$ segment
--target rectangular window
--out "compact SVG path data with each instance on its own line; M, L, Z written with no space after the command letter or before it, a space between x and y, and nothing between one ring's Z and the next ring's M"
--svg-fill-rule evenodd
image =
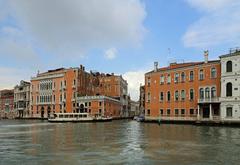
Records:
M102 104L102 102L99 102L99 106L103 105Z
M175 109L175 116L178 116L179 114L179 110L177 109Z
M160 115L163 115L163 109L160 109Z
M174 82L177 83L179 82L179 73L175 73L175 77Z
M164 75L161 75L160 78L160 84L164 84Z
M150 113L150 109L147 110L147 114L149 117Z
M148 86L150 86L151 81L150 77L148 77L147 82Z
M179 99L179 92L177 91L175 91L175 101L178 101Z
M232 107L227 107L226 110L226 117L232 117Z
M194 109L190 109L190 115L194 115Z
M170 115L171 110L169 109L167 109L167 115Z
M181 109L181 115L184 115L185 113L185 109Z
M203 80L204 78L204 73L202 68L199 72L199 80Z
M163 101L164 99L164 93L162 92L160 92L160 101Z
M167 101L170 101L171 99L171 94L169 90L167 93Z
M194 79L194 73L195 72L191 71L190 70L189 81L193 81Z
M148 92L147 96L147 100L149 103L151 99L149 98L151 97L149 92Z

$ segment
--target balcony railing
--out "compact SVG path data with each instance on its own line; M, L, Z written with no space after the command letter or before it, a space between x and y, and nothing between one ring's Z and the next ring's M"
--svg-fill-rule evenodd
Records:
M202 98L198 99L198 103L216 103L220 102L218 97L213 97L215 98Z

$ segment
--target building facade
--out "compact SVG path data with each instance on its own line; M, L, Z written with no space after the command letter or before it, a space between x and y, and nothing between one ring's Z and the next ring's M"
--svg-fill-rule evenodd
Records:
M226 122L228 121L235 122L240 121L240 49L235 49L237 50L231 50L229 54L224 55L220 56L221 64L221 119Z
M70 69L58 68L60 69L50 70L44 73L38 73L36 77L31 77L31 96L30 103L31 107L30 109L32 117L43 118L48 118L51 114L56 113L69 113L75 111L75 102L77 87L77 82L78 68L68 68Z
M139 105L139 115L141 115L141 116L145 114L145 86L144 85L142 86L141 84L140 88L140 92Z
M121 104L119 100L110 97L104 96L81 96L83 97L78 97L76 98L77 102L76 101L77 112L82 113L88 113L93 116L96 117L102 116L103 117L108 117L119 118L120 116L120 114Z
M221 73L220 62L219 60L212 61L208 61L208 52L204 53L205 60L202 62L176 63L172 63L166 67L159 68L156 62L154 66L154 70L145 74L145 120L164 120L185 121L208 120L218 120L220 117L220 103L219 99L220 95L220 77Z
M17 117L21 118L26 117L28 117L30 114L29 110L30 108L30 82L22 81L21 80L20 84L14 87L14 107Z
M98 76L99 82L99 86L97 90L96 95L102 95L111 97L116 99L119 100L122 106L121 107L121 114L119 114L123 117L129 117L129 106L128 99L129 101L128 94L128 84L126 80L125 81L121 75L114 75L113 73L111 74L101 74Z
M80 112L79 109L76 98L86 96L105 96L110 97L119 101L121 106L120 107L120 116L122 117L126 116L126 112L128 108L127 86L127 82L120 76L112 74L101 74L98 72L89 72L85 71L85 67L80 64L80 67L65 69L66 68L61 68L53 70L50 70L44 73L37 73L36 77L32 77L31 82L31 92L30 103L31 117L44 118L50 117L49 116L54 113L61 113ZM113 115L117 115L114 112Z
M14 90L1 90L0 93L0 118L11 118L9 119L15 118L15 114L16 116L14 109Z

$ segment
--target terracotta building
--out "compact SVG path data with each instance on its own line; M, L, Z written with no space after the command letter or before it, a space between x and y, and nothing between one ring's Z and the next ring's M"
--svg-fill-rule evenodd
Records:
M45 118L50 116L50 114L60 112L72 112L74 109L74 104L76 96L77 86L77 84L78 68L68 68L70 69L58 68L60 69L50 70L48 72L42 73L38 73L36 77L32 77L31 80L31 98L30 102L31 106L31 109L30 109L32 117L38 117Z
M61 68L53 70L50 70L44 73L38 73L36 77L32 77L31 82L31 113L32 117L38 117L45 118L54 113L79 112L79 108L77 105L76 98L84 96L107 96L117 100L120 102L120 114L117 116L125 116L126 111L128 107L127 88L127 82L120 76L112 74L101 74L98 72L87 72L81 64L80 67L65 69L66 68Z
M1 90L0 93L0 118L13 118L15 117L14 104L14 90Z
M220 78L221 74L220 61L218 60L212 61L208 61L208 52L206 51L204 55L206 59L202 62L174 63L172 63L166 67L158 68L158 63L155 62L154 70L145 74L145 116L146 120L165 120L172 121L170 120L183 121L210 120L218 120L220 117L220 104L219 100L220 94Z
M99 81L99 86L97 89L96 95L103 95L111 97L116 99L119 100L122 106L121 107L121 114L119 114L123 117L128 117L129 115L129 107L128 101L129 103L128 92L128 86L127 81L123 79L121 75L114 75L113 73L111 74L101 74L97 76Z
M101 116L110 116L114 118L116 118L120 117L120 114L121 104L119 100L110 97L104 96L84 96L80 97L77 97L77 105L76 103L77 108L77 112L82 112L80 113L86 112L96 117Z

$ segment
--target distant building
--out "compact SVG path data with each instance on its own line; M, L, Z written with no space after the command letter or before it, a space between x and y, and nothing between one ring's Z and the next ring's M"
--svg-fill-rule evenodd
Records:
M145 113L145 86L143 85L144 86L140 86L140 91L139 106L139 115L144 115Z
M22 81L21 80L20 84L14 87L14 108L16 113L18 117L26 117L30 115L29 108L30 110L30 82Z
M96 117L102 116L106 117L106 116L115 118L119 118L120 116L120 114L121 104L119 100L110 97L104 96L83 96L81 97L77 97L76 100L76 104L77 108L76 109L78 113L88 113L93 116Z
M240 120L240 49L235 49L237 50L230 51L230 53L225 55L220 56L221 62L221 119L226 122L228 121L235 122L239 122Z
M130 117L139 116L140 113L139 108L139 102L131 100L130 103Z
M15 117L14 106L14 90L1 90L0 93L0 118L13 118Z

